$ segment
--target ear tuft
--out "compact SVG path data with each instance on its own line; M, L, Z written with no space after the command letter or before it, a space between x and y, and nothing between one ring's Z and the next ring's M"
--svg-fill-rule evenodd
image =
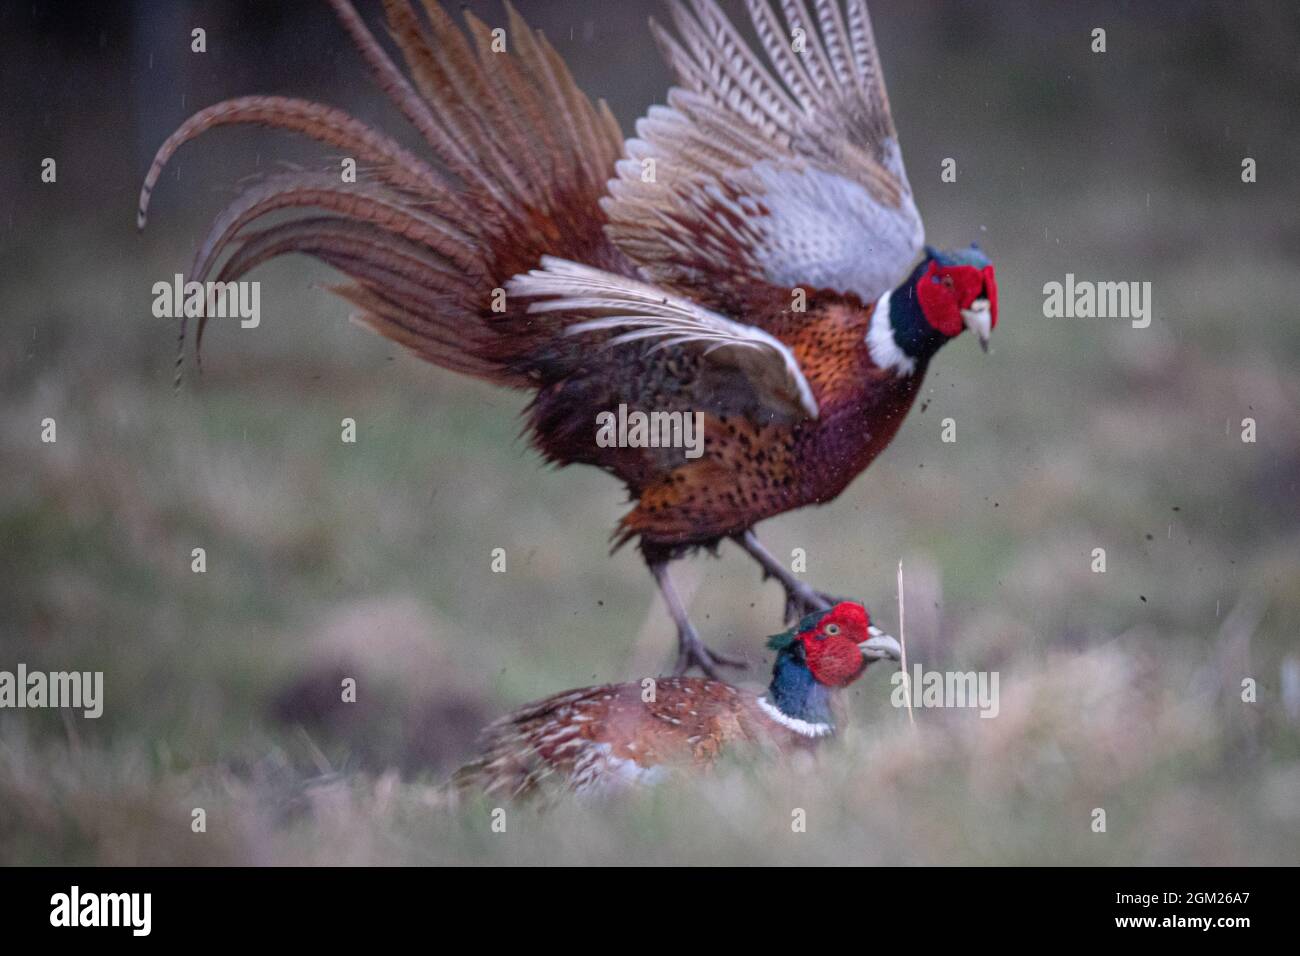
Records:
M770 637L767 641L767 647L778 652L784 650L796 641L796 633L794 628L785 632Z
M799 621L795 626L783 633L770 637L767 642L768 648L779 651L783 650L796 642L798 635L813 631L823 618L830 614L832 609L812 611Z

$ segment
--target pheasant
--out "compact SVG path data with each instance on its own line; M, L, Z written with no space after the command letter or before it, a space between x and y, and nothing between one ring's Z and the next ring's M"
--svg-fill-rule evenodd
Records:
M843 601L827 610L810 613L795 627L767 641L777 654L767 694L762 696L713 679L680 677L596 686L567 691L522 707L485 728L481 756L455 773L453 784L458 791L517 797L533 794L546 782L582 795L604 795L659 782L682 770L709 767L724 754L780 754L812 748L835 732L834 692L856 680L873 660L900 657L899 642L872 625L864 606Z
M929 362L942 345L969 327L985 348L998 316L994 269L977 247L945 253L923 245L923 228L906 176L864 0L817 0L815 20L802 0L747 0L760 51L753 50L713 0L669 3L675 31L649 24L679 82L625 141L608 107L580 92L556 51L508 6L508 30L493 30L467 12L468 38L434 0L384 2L389 32L407 67L403 73L348 0L329 1L381 87L423 139L426 158L342 110L287 96L244 96L202 109L162 144L141 187L139 226L165 164L182 145L216 126L253 123L301 133L356 159L363 175L347 183L336 172L277 174L247 189L220 214L195 256L189 279L234 282L268 259L294 252L314 257L348 277L332 289L356 308L355 320L438 366L533 394L525 414L534 445L552 464L591 464L621 479L635 503L612 534L613 549L635 540L677 627L679 676L695 665L715 679L720 664L744 666L704 646L671 582L670 561L733 540L785 588L787 622L833 602L796 577L765 549L752 529L765 518L834 499L891 441L916 397ZM703 428L700 455L656 440L624 448L598 440L598 417L624 407L645 413L690 416ZM288 211L295 216L268 227L262 217ZM194 346L197 360L205 321L200 317ZM178 378L187 336L182 318Z

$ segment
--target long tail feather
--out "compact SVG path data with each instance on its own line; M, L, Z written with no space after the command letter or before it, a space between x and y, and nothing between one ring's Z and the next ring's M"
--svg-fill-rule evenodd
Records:
M433 161L425 160L390 137L336 108L290 97L241 97L201 110L161 145L141 189L138 220L143 226L154 190L168 161L185 144L218 125L253 124L296 132L353 155L363 166L360 182L343 182L336 172L271 176L244 190L213 222L193 261L190 280L232 282L271 258L294 253L311 256L347 275L353 283L330 288L362 310L359 321L440 366L513 386L536 386L536 376L528 370L530 350L544 349L550 331L521 305L502 312L496 300L510 276L534 267L544 254L612 263L623 258L604 233L606 219L599 202L622 146L619 128L604 103L595 105L580 91L555 50L508 5L508 53L499 48L500 37L469 13L463 32L434 0L422 0L423 14L407 0L384 0L388 32L408 71L401 71L349 0L329 1L384 92L423 138ZM263 217L284 211L299 217L265 228ZM186 321L181 319L177 379L183 363ZM195 352L201 347L205 320L199 320Z
M358 159L375 166L375 177L393 186L419 194L436 196L449 190L447 182L426 164L394 141L340 110L321 104L294 98L266 96L248 96L225 101L200 111L192 116L167 138L155 155L141 190L137 218L137 227L144 228L151 195L166 165L179 148L208 130L222 125L253 124L295 131L327 144L353 151Z

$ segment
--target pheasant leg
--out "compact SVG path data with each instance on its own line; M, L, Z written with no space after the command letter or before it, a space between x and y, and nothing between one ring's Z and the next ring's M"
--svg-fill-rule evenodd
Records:
M675 676L680 676L694 666L713 679L720 679L717 668L721 666L744 668L748 665L742 660L726 656L707 647L700 638L690 620L669 576L666 561L648 563L678 631L678 655L673 672Z
M764 579L775 578L780 582L786 594L785 619L787 624L796 622L809 613L820 610L825 610L845 599L832 596L816 590L800 580L765 548L751 529L734 538L738 545L754 558L763 569Z

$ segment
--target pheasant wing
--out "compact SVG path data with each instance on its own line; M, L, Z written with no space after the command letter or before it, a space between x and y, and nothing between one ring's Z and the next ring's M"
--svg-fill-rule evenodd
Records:
M750 385L763 406L793 418L817 418L819 408L808 383L790 347L762 329L713 312L691 300L623 276L549 256L542 259L542 268L515 276L506 289L512 294L536 299L529 306L529 312L561 315L566 334L606 333L605 346L644 342L649 353L679 346L699 349L711 363L736 368Z
M770 299L771 287L816 289L853 296L869 304L904 278L923 245L924 233L905 173L864 0L815 0L815 19L803 0L780 0L780 16L769 0L746 0L764 55L753 52L713 0L670 1L676 36L652 21L652 28L678 78L665 106L654 107L637 125L637 137L628 141L603 205L610 220L608 234L651 281L691 292L713 308L739 315L756 293Z

